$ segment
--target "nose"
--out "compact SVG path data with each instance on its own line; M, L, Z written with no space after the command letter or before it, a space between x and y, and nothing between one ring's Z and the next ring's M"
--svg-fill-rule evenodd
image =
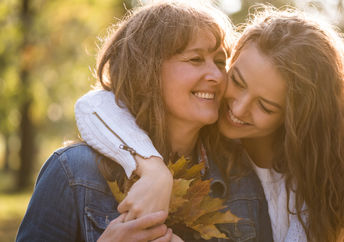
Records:
M219 84L224 83L224 82L226 78L226 72L225 68L220 68L214 63L208 63L206 71L206 75L205 76L207 80L214 83L215 84Z
M250 99L248 95L245 95L245 93L241 93L243 94L239 95L232 99L232 103L231 108L232 112L236 117L240 118L244 118L247 114L249 112L250 104Z

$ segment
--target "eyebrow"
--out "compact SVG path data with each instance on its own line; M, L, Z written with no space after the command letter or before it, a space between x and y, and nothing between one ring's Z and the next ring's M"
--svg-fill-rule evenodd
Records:
M276 107L277 108L282 110L282 106L281 106L278 104L272 101L266 99L262 97L259 97L261 100L271 105ZM247 83L243 77L239 69L235 66L233 68L236 72L243 83L244 83L245 87L247 87Z
M212 47L207 49L201 48L196 48L190 49L186 49L185 52L204 52L205 50L209 52L208 53L218 52L222 54L227 58L227 56L225 50L215 49Z

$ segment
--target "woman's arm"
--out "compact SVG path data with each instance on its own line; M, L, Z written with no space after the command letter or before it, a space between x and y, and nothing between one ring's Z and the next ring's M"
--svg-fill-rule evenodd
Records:
M73 191L70 186L63 169L59 164L57 155L55 154L50 157L41 170L32 196L25 215L18 230L16 242L27 241L77 241L80 232L78 219L77 204Z
M79 99L75 106L75 113L77 125L81 136L89 145L104 155L115 161L123 167L128 177L130 177L133 171L141 177L134 185L118 208L121 213L129 212L124 221L127 221L155 211L163 210L168 211L170 196L172 189L173 179L171 174L165 165L160 154L156 150L147 134L137 126L134 118L127 109L119 107L116 103L114 94L112 92L103 90L91 91ZM136 168L136 161L138 165Z
M104 90L95 90L89 92L77 100L75 107L75 116L78 129L83 140L89 145L104 155L115 161L123 167L128 177L130 177L132 173L136 168L136 163L133 155L135 153L144 158L148 158L154 156L158 157L162 159L161 155L156 150L147 134L137 126L135 119L126 108L119 107L115 101L115 97L112 92Z
M87 236L85 229L87 225L80 213L84 212L84 204L79 202L86 199L78 196L84 192L76 193L81 189L74 189L70 184L74 184L66 174L71 171L70 167L61 165L67 160L66 155L62 157L54 153L41 170L32 197L25 215L17 234L16 241L64 241L69 242L85 240ZM125 213L111 221L98 240L103 242L110 241L145 241L150 241L152 240L162 242L169 241L172 236L172 231L163 224L167 216L166 212L161 211L155 213L149 214L139 219L123 223ZM94 231L97 228L87 228Z
M172 229L167 229L166 225L162 224L165 220L167 216L166 212L159 211L154 213L143 216L135 220L130 221L126 222L124 220L125 214L120 215L119 217L110 222L106 229L99 238L97 242L130 241L145 241L166 242L170 241L172 236Z

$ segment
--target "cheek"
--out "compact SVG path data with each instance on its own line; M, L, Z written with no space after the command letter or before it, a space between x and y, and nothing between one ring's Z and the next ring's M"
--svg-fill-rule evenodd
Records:
M283 118L282 115L273 114L271 115L262 113L255 115L254 120L255 126L260 129L264 130L269 133L271 133L275 131L281 126L283 122Z
M232 96L232 93L234 89L233 88L233 84L232 86L231 81L228 80L224 83L226 83L224 94L224 99L229 98Z
M217 96L217 100L220 105L220 103L225 97L225 93L227 92L227 87L226 82L222 82L220 85L219 91L220 90L218 95Z

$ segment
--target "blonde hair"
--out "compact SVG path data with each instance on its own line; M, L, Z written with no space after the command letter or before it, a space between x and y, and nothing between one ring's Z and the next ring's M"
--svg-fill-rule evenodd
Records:
M285 174L288 199L291 191L295 191L296 199L295 203L296 213L304 228L310 241L335 241L339 239L340 230L344 227L344 103L343 82L344 78L343 51L343 41L335 30L321 21L292 9L281 11L266 6L262 11L258 11L243 32L233 51L233 61L235 61L245 45L250 42L254 42L263 54L269 57L287 82L287 93L284 125L280 130L276 146L274 169ZM302 220L304 211L306 215L306 221ZM306 204L306 211L302 210Z

